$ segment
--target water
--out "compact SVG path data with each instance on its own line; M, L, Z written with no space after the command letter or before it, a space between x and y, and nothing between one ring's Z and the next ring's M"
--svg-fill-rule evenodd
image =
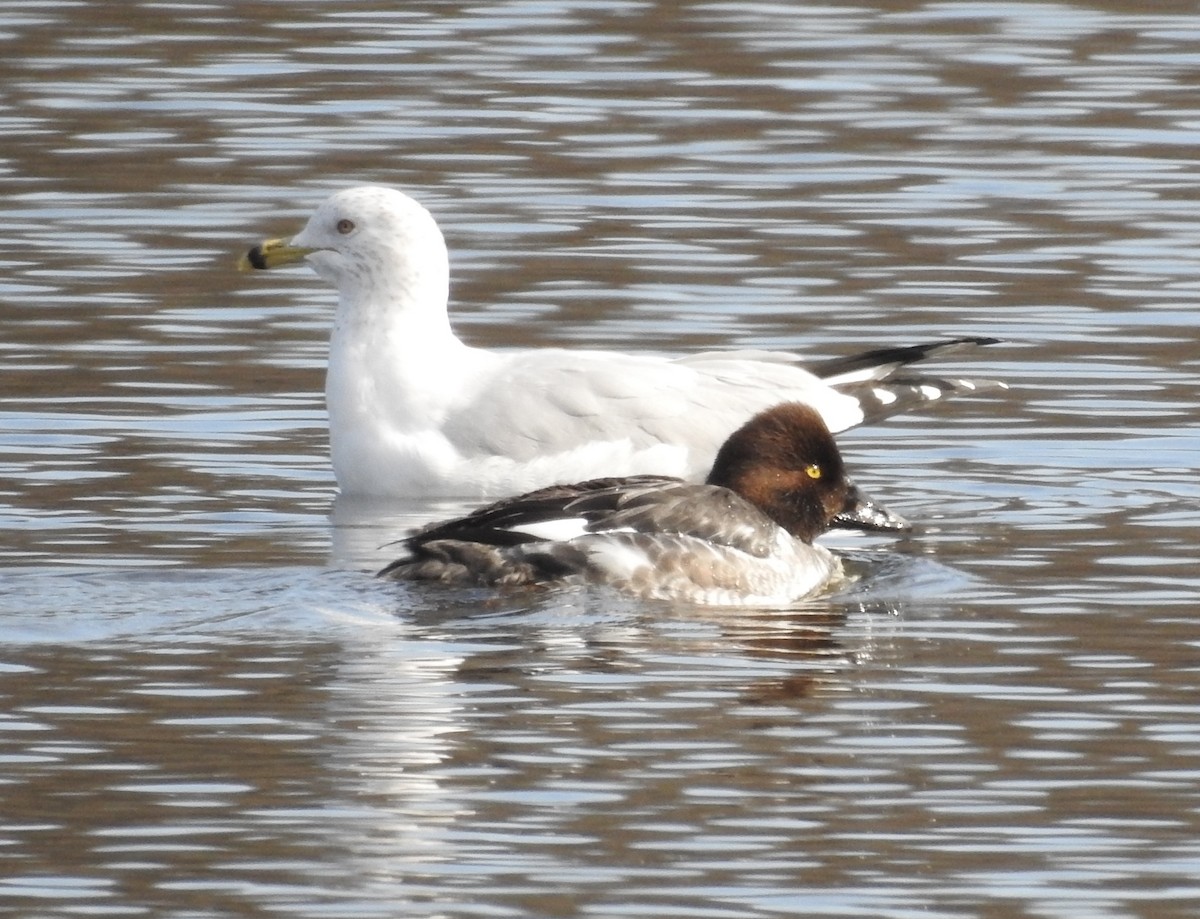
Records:
M261 4L45 2L0 12L0 219L0 696L0 909L21 916L834 917L1187 917L1200 905L1200 636L1196 608L1197 410L1197 20L1189 4L948 3L795 5L718 3ZM727 346L799 348L817 357L950 335L995 335L1008 341L943 369L1006 379L1013 388L841 437L857 481L922 527L908 540L839 539L859 580L788 615L684 610L583 593L504 597L380 584L370 577L409 525L454 506L339 501L328 465L321 388L332 293L305 271L239 277L232 262L252 241L294 231L329 190L368 181L404 187L434 209L452 245L456 327L482 346L585 344L681 351Z

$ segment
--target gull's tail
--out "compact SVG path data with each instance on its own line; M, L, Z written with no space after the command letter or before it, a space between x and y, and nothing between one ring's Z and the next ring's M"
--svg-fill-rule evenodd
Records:
M879 348L842 358L831 359L807 366L811 371L835 389L858 400L862 409L865 422L872 422L962 393L972 393L1008 388L1006 384L998 380L927 376L915 372L911 367L915 363L977 347L1001 343L1000 339L985 337L963 337L910 346Z

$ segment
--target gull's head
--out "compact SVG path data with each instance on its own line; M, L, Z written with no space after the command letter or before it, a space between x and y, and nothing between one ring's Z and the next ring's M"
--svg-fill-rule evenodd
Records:
M430 285L435 285L444 297L449 277L445 241L431 214L423 206L400 191L384 187L364 186L338 191L320 205L301 232L290 239L270 239L252 248L238 263L241 270L270 269L302 261L337 288L344 299L358 300L391 299L425 295Z

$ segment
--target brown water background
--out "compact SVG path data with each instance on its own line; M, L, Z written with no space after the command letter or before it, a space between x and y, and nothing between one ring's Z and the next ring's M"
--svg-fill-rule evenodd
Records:
M29 2L0 12L0 910L16 916L291 917L1061 917L1194 916L1200 908L1200 504L1196 326L1200 284L1200 13L1184 2L683 3L625 2L197 3ZM402 186L436 212L453 251L455 325L470 342L493 347L558 344L680 351L726 346L785 347L820 357L950 335L994 335L1008 341L943 369L1007 379L1012 390L848 433L841 442L860 484L922 526L911 540L842 540L861 581L791 614L705 614L575 594L497 600L375 583L385 543L445 506L336 502L321 391L332 293L306 271L239 277L232 262L251 241L294 231L330 190L364 182Z

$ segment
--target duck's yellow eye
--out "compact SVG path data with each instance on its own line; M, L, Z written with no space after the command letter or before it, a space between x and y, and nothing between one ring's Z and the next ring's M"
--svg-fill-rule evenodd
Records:
M822 475L822 468L817 464L810 464L803 469L805 473L810 479L819 480Z

